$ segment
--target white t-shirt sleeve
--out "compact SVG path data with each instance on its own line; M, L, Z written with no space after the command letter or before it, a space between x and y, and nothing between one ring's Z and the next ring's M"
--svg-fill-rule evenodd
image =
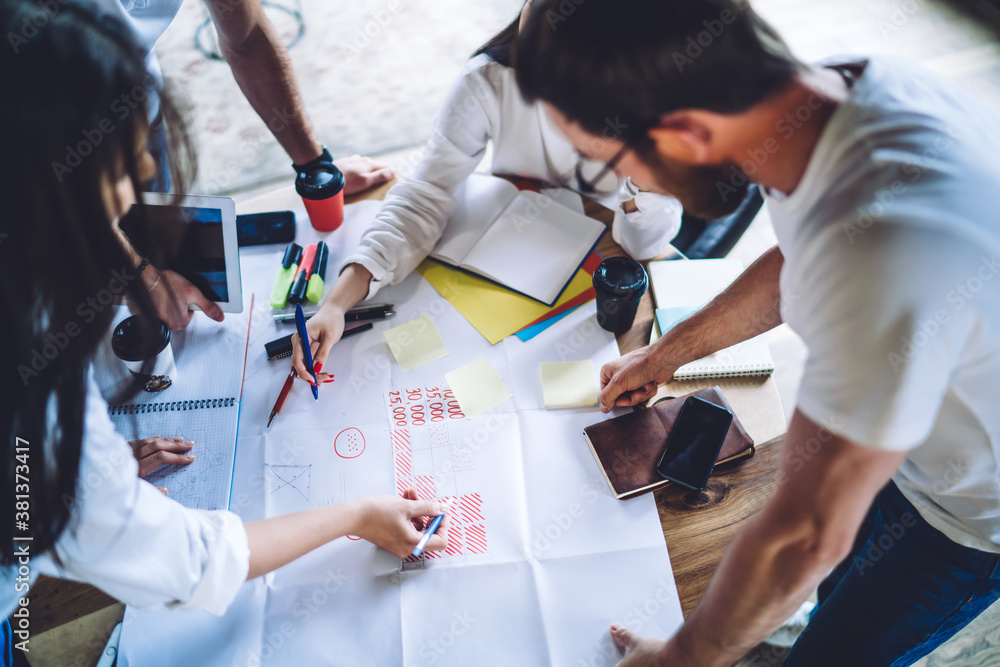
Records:
M796 406L816 423L859 444L882 450L904 451L917 447L930 435L943 398L967 342L973 336L980 320L974 304L956 300L954 288L967 280L981 253L972 244L933 230L908 230L903 234L904 222L877 225L850 241L839 225L832 225L812 240L808 249L798 258L792 275L782 275L783 300L796 309L796 327L810 350Z
M389 192L381 209L372 225L364 234L359 248L344 261L341 269L355 262L370 271L373 277L367 298L372 298L383 285L396 283L407 277L433 249L443 233L448 220L456 204L454 193L482 160L500 111L500 93L501 79L494 70L499 67L482 56L471 61L450 92L444 107L436 119L423 156L409 177L402 179Z
M95 381L89 382L83 452L74 508L69 525L56 544L56 575L91 583L128 604L143 607L163 605L204 610L221 615L246 579L249 567L249 547L242 521L231 512L189 509L162 495L155 487L137 477L137 464L125 439L115 431Z

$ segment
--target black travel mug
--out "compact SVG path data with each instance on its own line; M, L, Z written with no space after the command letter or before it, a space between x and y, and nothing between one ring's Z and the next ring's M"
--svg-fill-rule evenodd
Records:
M598 322L602 328L616 334L624 333L630 329L634 321L640 300L647 288L648 282L647 275L641 264L628 257L614 257L605 260L599 265L593 276L593 283L596 293Z
M132 375L145 382L143 389L148 392L158 392L167 389L177 378L177 371L170 343L172 334L166 324L157 318L134 315L122 321L114 330L111 339L113 353L123 361ZM142 372L144 367L149 360L154 360L148 375Z

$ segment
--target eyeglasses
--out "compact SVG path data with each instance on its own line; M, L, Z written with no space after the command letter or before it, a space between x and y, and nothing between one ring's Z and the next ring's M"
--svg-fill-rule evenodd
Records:
M604 166L593 179L587 179L583 173L583 169L584 159L582 158L577 162L575 175L577 182L577 189L582 194L591 195L597 192L597 185L610 173L614 170L623 158L629 147L626 143Z

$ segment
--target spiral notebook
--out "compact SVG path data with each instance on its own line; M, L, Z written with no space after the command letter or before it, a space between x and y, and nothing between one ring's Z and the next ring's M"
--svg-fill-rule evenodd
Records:
M742 262L732 259L706 259L702 260L667 260L648 262L649 276L656 305L656 323L662 336L678 323L707 304L737 278L743 271ZM774 363L764 336L758 336L680 367L674 374L674 379L686 379L731 376L767 375L774 371Z
M251 307L242 315L228 314L223 323L215 323L199 312L185 330L172 333L171 343L177 372L172 385L160 393L141 392L124 403L112 403L115 395L130 379L128 370L112 353L109 345L102 346L94 360L95 380L109 403L109 415L117 430L129 441L156 436L167 438L178 436L195 442L192 452L196 460L185 466L163 466L146 477L151 484L167 488L170 497L189 507L208 510L229 509L242 387L245 368ZM116 319L115 324L129 314L123 311Z

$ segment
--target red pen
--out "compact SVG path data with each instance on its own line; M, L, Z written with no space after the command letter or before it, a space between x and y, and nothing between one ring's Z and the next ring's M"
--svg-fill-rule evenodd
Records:
M300 304L306 301L308 288L308 283L313 271L317 249L317 245L313 244L306 247L301 261L299 265L299 269L290 289L288 300L289 303Z
M278 414L284 403L297 374L294 368L292 368L282 388L271 412L267 425L268 429Z

